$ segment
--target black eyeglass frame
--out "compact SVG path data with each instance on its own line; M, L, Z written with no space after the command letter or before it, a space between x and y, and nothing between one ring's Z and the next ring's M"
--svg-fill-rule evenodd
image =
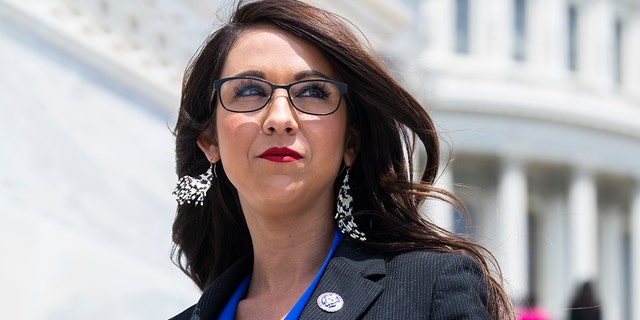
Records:
M246 113L258 111L268 105L273 97L273 92L277 89L285 89L287 92L287 97L292 106L297 110L305 114L321 116L331 115L339 109L344 96L348 91L348 85L341 82L329 79L307 79L296 81L286 85L276 85L263 79L253 77L240 76L236 77L228 77L215 80L213 84L214 90L213 94L215 99L216 94L218 100L223 108L228 111L238 113ZM239 111L229 109L225 106L219 93L223 84L228 81L242 79L263 82L271 87L271 92L264 105L251 110ZM336 106L330 113L314 113L301 110L296 105L289 91L292 86L307 82L326 82L337 86L340 91L340 97Z

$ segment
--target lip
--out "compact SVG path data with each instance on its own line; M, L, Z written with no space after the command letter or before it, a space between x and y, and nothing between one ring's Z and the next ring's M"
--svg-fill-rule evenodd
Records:
M262 159L275 162L290 162L297 161L303 157L297 152L293 150L286 147L273 147L266 150L261 154L258 157Z

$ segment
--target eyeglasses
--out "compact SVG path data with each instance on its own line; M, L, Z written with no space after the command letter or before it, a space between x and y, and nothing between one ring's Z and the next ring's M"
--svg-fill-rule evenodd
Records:
M328 115L334 113L339 107L343 96L348 90L347 84L327 79L300 80L286 85L276 85L261 79L249 77L231 77L214 80L214 88L224 109L233 112L243 113L256 111L266 106L270 101L275 90L281 88L287 90L289 102L300 112L313 115Z

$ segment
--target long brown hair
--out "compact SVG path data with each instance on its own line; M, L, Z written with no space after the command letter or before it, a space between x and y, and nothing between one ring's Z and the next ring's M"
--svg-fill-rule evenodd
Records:
M199 134L205 130L215 130L215 103L212 83L219 77L227 54L240 33L248 28L266 24L274 25L309 41L325 55L349 88L346 98L350 118L359 133L360 143L359 154L350 172L350 182L354 199L355 219L368 240L357 245L375 252L390 254L418 249L465 254L474 259L483 269L489 290L488 308L493 319L514 318L511 303L502 286L502 278L492 255L485 249L422 218L418 209L425 199L433 198L448 202L465 213L464 206L455 196L434 186L440 161L438 136L431 118L417 100L397 83L378 60L357 38L341 18L331 13L296 0L264 0L260 1L241 1L229 21L210 36L188 67L184 78L180 111L174 133L176 137L176 159L178 176L197 175L205 171L210 164L196 143ZM239 258L252 252L251 241L236 191L225 175L223 166L218 162L212 187L209 191L204 206L180 205L173 226L173 260L202 290ZM427 151L426 167L418 183L414 183L412 158L418 139ZM336 190L342 178L336 179Z

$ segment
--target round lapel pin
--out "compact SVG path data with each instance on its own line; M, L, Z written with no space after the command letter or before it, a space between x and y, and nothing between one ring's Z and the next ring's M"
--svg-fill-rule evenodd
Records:
M336 293L328 292L320 294L317 300L317 305L323 310L330 313L338 311L344 306L344 302L341 296Z

